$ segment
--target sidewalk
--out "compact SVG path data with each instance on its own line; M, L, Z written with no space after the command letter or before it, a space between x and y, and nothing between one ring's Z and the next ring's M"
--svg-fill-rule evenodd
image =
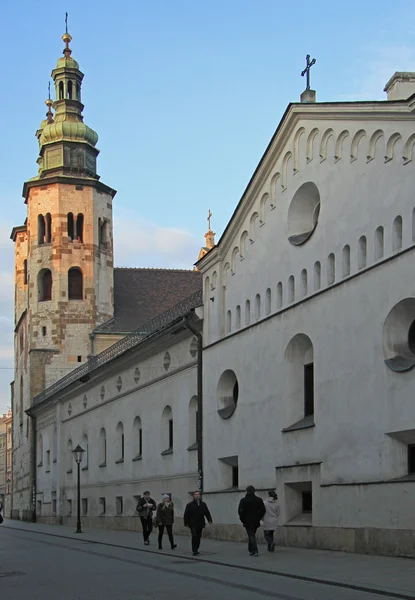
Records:
M200 560L211 563L235 568L268 573L295 579L306 580L374 593L410 600L415 600L415 560L403 558L393 558L316 550L282 547L278 547L272 555L263 549L259 558L253 558L248 555L246 544L206 539L202 540L201 555L196 559L192 557L190 550L190 537L176 536L178 546L173 555L191 560ZM0 529L4 527L19 530L71 539L94 542L100 544L120 547L142 552L158 553L155 534L152 538L152 544L148 547L143 546L141 533L111 530L86 529L83 534L75 535L73 527L29 523L18 521L5 520ZM170 549L162 553L168 555Z

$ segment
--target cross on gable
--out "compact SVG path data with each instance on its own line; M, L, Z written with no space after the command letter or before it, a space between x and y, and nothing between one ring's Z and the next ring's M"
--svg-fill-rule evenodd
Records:
M310 56L309 53L306 57L306 68L302 71L301 76L307 75L306 76L306 89L309 90L310 88L310 70L312 66L316 63L316 59L314 57L310 62Z

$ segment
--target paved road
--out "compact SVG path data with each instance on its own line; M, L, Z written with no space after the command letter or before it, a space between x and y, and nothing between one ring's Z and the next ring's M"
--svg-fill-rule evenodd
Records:
M0 528L0 600L20 600L25 597L31 600L224 600L263 600L267 598L278 600L378 600L391 597L297 580L194 560L191 556L178 556L168 549L162 554L139 550L112 547L104 544L83 541L79 539L54 538L45 534ZM251 560L261 561L260 557Z

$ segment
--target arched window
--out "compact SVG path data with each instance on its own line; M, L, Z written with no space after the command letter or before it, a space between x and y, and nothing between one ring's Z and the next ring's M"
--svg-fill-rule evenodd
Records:
M42 269L38 275L38 302L49 301L52 299L52 272L48 269Z
M374 256L375 260L380 260L384 255L384 229L381 225L376 229L375 233L374 248Z
M236 375L233 371L228 369L222 373L218 381L217 392L218 413L221 418L228 419L235 412L239 396L239 384Z
M67 216L67 228L69 241L73 241L74 239L75 232L74 231L74 217L72 212L69 212Z
M20 402L19 411L20 421L20 425L23 425L24 404L24 391L23 376L21 376L20 381L20 391L19 389L20 398L19 396Z
M51 215L52 214L48 213L46 215L46 230L45 237L46 243L51 243L52 236L51 235L51 226L52 228L51 221Z
M89 458L88 437L85 433L82 439L82 443L81 445L84 451L83 459L81 464L81 468L84 470L88 469Z
M265 314L268 315L270 314L271 310L271 289L269 288L267 288L265 296Z
M73 450L73 446L72 441L73 440L69 439L67 445L67 454L66 458L67 474L72 473L73 465L73 460L74 460L72 452Z
M245 325L249 325L250 323L250 300L246 300L245 307Z
M288 301L289 303L293 303L295 298L295 283L294 276L291 275L288 280Z
M190 450L193 447L197 446L197 421L198 417L197 406L197 396L193 396L189 404L189 434L188 445Z
M38 218L38 245L41 245L45 243L45 219L43 215L39 213Z
M82 271L77 267L72 267L68 272L68 300L83 300L83 280Z
M236 310L236 320L235 324L237 330L238 329L241 327L241 309L240 305L237 305Z
M107 243L108 239L107 240L108 234L108 222L104 219L99 218L98 221L99 244L99 245L105 247Z
M106 449L106 432L104 428L103 427L100 431L99 438L99 467L106 466L107 447Z
M231 311L229 310L227 311L226 322L226 333L230 333L231 331Z
M303 269L301 273L301 297L305 297L307 294L308 281L307 280L307 270L305 269Z
M334 283L335 281L335 256L332 252L328 257L327 266L327 284L330 285Z
M399 215L394 219L393 226L393 238L392 242L393 244L393 251L396 252L402 249L402 239L403 221L401 216Z
M72 81L68 81L67 88L67 99L72 99L73 91L73 86Z
M76 236L77 241L82 242L83 242L83 238L84 220L84 215L80 212L77 216L75 238Z
M283 289L282 282L279 282L277 286L277 309L281 309L283 304Z
M116 430L116 462L123 462L124 460L124 430L123 425L120 421L117 425Z
M358 268L361 269L365 267L366 267L367 261L367 241L365 236L361 236L359 240L358 247Z
M346 277L350 275L350 247L349 245L345 245L342 252L342 277Z
M321 263L317 260L314 265L314 291L318 291L321 287Z
M162 446L163 450L162 454L166 453L167 455L173 451L174 442L174 438L173 417L172 410L170 406L166 406L163 412L162 419Z
M24 285L27 285L28 281L28 269L27 262L26 258L23 262L23 279Z
M79 102L81 99L81 88L79 83L77 83L76 86L76 98Z
M258 320L260 319L261 314L261 299L260 294L256 294L255 301L255 319Z
M141 418L137 416L134 421L133 429L134 431L135 448L134 450L136 459L142 457L143 449L143 438L142 425Z
M285 354L289 368L287 372L287 381L290 387L290 394L291 402L288 411L289 426L296 424L299 421L307 417L312 419L314 414L314 352L313 345L309 337L304 334L297 334L290 342L287 347Z
M59 83L58 90L58 94L59 100L64 99L64 86L63 81L60 81Z

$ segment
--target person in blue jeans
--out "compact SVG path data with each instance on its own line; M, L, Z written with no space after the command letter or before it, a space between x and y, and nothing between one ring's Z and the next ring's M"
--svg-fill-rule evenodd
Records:
M240 520L245 528L248 538L248 549L250 556L254 556L257 557L259 555L256 537L256 530L260 527L260 523L265 514L266 510L262 499L255 495L255 488L251 485L246 488L246 496L239 502L238 512Z

